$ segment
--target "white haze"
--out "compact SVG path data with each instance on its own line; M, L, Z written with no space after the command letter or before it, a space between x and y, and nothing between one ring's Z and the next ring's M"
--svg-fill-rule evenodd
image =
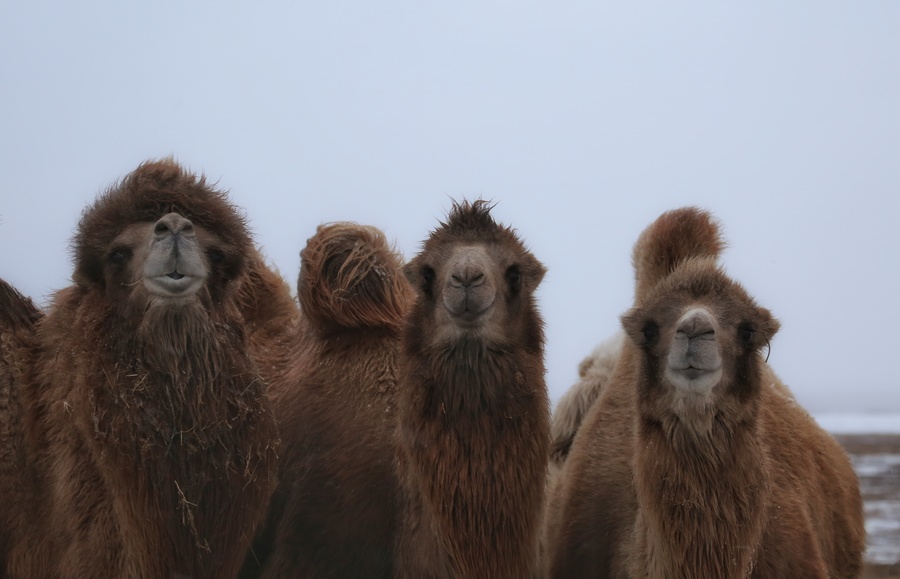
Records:
M549 270L539 294L547 329L547 378L554 401L575 381L577 363L614 330L631 297L630 249L639 232L662 211L689 204L707 207L721 219L730 247L724 258L727 270L782 321L782 330L773 341L770 362L810 411L899 412L896 331L900 313L900 1L632 2L336 2L3 2L0 11L0 275L42 304L71 278L68 244L82 209L100 190L147 159L170 155L221 184L246 211L258 241L287 278L296 279L299 250L321 221L351 220L380 226L408 258L451 206L451 199L482 197L496 201L495 217L516 228Z

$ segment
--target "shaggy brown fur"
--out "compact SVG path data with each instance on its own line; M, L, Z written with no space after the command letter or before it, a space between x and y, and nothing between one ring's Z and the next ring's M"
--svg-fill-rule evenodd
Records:
M392 458L398 359L402 324L413 294L403 274L401 261L378 229L346 223L321 226L302 252L298 290L303 316L299 326L294 326L290 346L257 353L267 379L284 443L280 458L280 483L269 510L269 517L244 565L242 577L392 577L398 486ZM263 295L279 294L272 278L257 292Z
M0 577L5 576L7 554L13 540L21 534L29 516L27 506L33 502L32 493L37 486L32 462L26 456L21 389L27 378L30 354L34 343L36 326L42 315L32 302L0 278L0 496L4 497L0 503Z
M694 577L698 578L859 577L864 549L864 528L858 483L845 452L798 406L759 354L778 329L778 322L714 263L721 246L715 224L701 211L687 209L664 214L639 239L634 259L638 275L636 306L621 318L628 337L613 378L585 420L549 504L545 536L549 577Z
M415 577L526 578L535 570L540 510L544 491L548 448L549 408L544 380L542 323L533 294L546 271L511 230L496 224L485 201L455 205L446 223L431 234L422 251L405 268L418 294L404 337L404 355L399 392L398 464L403 494L403 517L398 546L397 577Z
M223 195L170 160L146 163L99 197L83 214L74 243L76 284L57 293L44 319L40 320L20 386L28 457L37 470L39 495L29 516L33 524L15 537L6 563L11 577L228 577L236 575L274 484L275 429L263 384L249 356L235 294L243 278L251 241L243 219Z

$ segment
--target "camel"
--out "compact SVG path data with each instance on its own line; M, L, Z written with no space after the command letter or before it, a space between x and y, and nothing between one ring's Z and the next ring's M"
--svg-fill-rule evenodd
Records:
M8 554L11 545L27 523L29 512L25 506L32 502L32 493L37 483L32 462L26 458L22 403L20 390L25 378L29 357L35 338L36 325L43 315L30 299L24 296L0 278L0 496L4 497L0 507L0 577L5 577Z
M347 223L321 225L301 253L301 267L297 287L302 313L301 320L289 320L287 305L265 313L247 307L246 316L262 327L280 319L290 330L281 341L264 338L254 353L266 379L283 442L279 458L280 483L272 499L266 524L260 530L240 576L246 577L355 577L388 578L392 576L398 485L393 463L393 438L401 331L413 292L402 272L402 260L377 228ZM252 292L267 304L285 304L288 299L276 276L260 273Z
M551 484L561 470L570 451L572 442L586 414L611 378L620 354L624 337L624 333L617 333L599 345L579 365L579 380L558 402L551 419L550 472Z
M277 435L264 384L249 355L237 299L252 241L243 217L223 194L170 159L145 163L109 189L83 212L73 244L75 284L57 292L42 318L20 303L17 327L22 339L9 349L9 323L3 334L3 363L0 373L6 392L12 375L18 395L20 450L27 459L30 496L2 556L9 577L58 577L213 578L236 576L274 486Z
M722 246L718 225L709 213L692 207L665 213L642 234L635 247L636 305L620 318L627 337L613 375L577 431L564 468L548 502L544 534L546 575L550 577L759 578L779 577L852 578L861 574L865 534L858 482L845 452L800 406L760 355L779 328L779 322L717 264Z
M543 325L533 295L546 270L525 247L514 231L493 221L487 201L456 203L445 222L428 237L421 252L404 267L417 295L403 335L403 351L397 401L397 465L401 488L401 517L397 543L396 577L458 577L503 579L529 577L536 571L540 512L544 492L549 445L549 406L544 378L543 351Z

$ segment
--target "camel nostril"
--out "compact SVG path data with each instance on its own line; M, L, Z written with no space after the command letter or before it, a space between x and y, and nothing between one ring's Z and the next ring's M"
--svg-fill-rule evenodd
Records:
M162 238L171 235L193 236L194 230L192 222L178 214L173 212L164 216L157 221L154 227L154 233L157 238Z
M676 332L676 336L689 339L713 339L715 334L715 324L710 314L706 310L699 308L695 308L686 313L679 321Z
M451 275L451 283L454 287L461 288L468 288L480 286L484 283L485 277L483 273L473 274Z

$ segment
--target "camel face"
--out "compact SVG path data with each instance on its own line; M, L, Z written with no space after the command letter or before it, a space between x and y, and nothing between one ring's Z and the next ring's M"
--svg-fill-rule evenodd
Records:
M517 314L531 300L532 290L539 282L544 270L529 253L509 251L495 243L467 243L458 247L446 246L417 258L412 266L416 268L413 278L428 305L430 333L435 344L466 338L474 338L499 343L509 341L511 329L515 334Z
M765 308L759 307L744 289L707 260L698 259L681 266L647 295L646 299L622 318L626 332L643 353L643 365L650 383L666 386L647 390L650 396L679 411L702 410L719 404L722 398L746 387L748 369L757 365L758 352L778 330L778 323Z
M112 294L130 289L137 300L141 296L149 300L155 305L188 301L195 297L215 272L215 267L224 261L225 255L218 247L219 241L216 235L177 213L173 212L165 215L155 222L143 222L130 224L113 240L106 258L104 277L107 286Z
M404 273L418 295L415 316L422 315L420 330L424 341L439 347L455 341L471 339L505 345L539 339L540 329L533 322L535 317L527 314L534 305L534 293L545 273L545 268L528 250L513 230L496 223L490 215L491 206L482 200L456 206L450 220L432 233L424 244L422 252L405 265Z

